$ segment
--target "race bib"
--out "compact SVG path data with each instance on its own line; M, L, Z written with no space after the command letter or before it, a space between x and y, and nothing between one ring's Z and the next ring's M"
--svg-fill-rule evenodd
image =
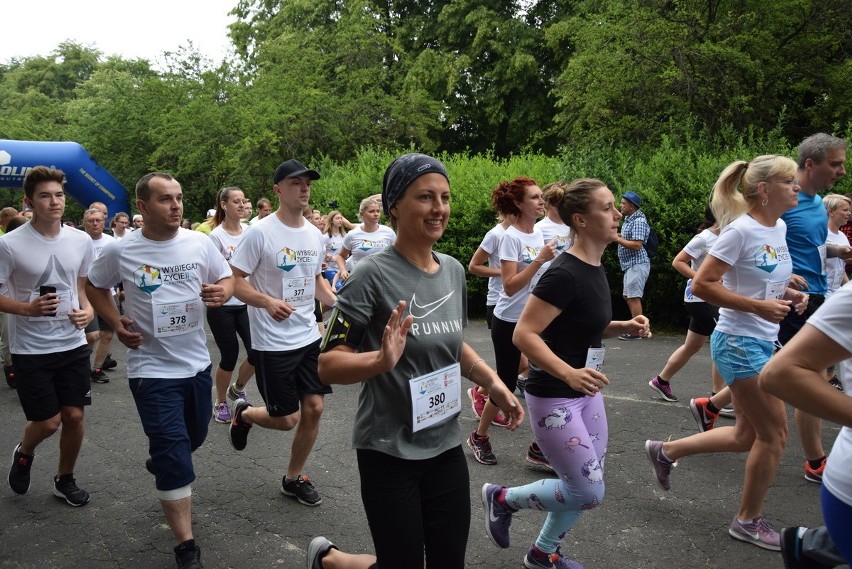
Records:
M59 304L55 315L45 316L32 316L27 319L30 321L56 321L57 318L67 318L72 309L73 309L71 301L71 291L69 290L56 291L59 300ZM40 296L36 291L31 296L31 302Z
M587 356L585 364L586 368L594 369L595 371L602 372L605 359L605 346L594 348L589 348L587 352Z
M460 412L461 394L461 384L460 365L456 363L431 373L409 380L410 388L413 432L418 432Z
M152 303L154 319L154 337L166 337L186 334L194 331L201 326L203 310L201 299L193 299L185 301L172 303Z
M766 283L765 299L783 299L786 292L787 284L787 280L783 281L771 281Z
M299 277L297 278L287 278L283 279L284 300L294 307L314 304L315 277Z

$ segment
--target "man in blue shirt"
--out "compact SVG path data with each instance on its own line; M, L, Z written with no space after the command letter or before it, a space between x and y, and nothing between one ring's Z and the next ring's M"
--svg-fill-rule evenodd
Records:
M797 179L800 187L798 205L784 214L782 218L787 225L787 242L793 263L793 273L805 279L802 288L810 295L807 310L801 316L792 310L781 323L778 339L781 345L786 344L802 327L808 318L824 302L827 289L825 262L826 257L850 257L850 248L826 244L827 230L827 213L818 192L830 189L845 172L847 141L824 133L818 133L805 139L799 146ZM806 459L804 477L810 481L821 484L826 458L821 439L821 420L796 409L794 415Z
M620 210L624 218L621 231L616 240L618 245L617 250L620 266L624 273L623 282L623 296L628 306L632 319L643 313L642 300L644 289L650 272L650 260L644 248L644 244L650 233L650 227L644 213L640 209L642 198L633 191L627 191L620 202ZM638 335L622 334L618 339L625 340L641 339Z

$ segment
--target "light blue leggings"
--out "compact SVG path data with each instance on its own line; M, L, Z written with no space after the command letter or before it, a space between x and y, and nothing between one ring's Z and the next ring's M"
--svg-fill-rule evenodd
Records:
M601 503L604 493L604 464L608 439L608 427L602 395L571 399L541 398L527 393L526 400L533 432L537 443L559 478L542 480L523 486L507 489L506 500L511 507L518 509L533 509L549 512L535 544L543 552L554 553L564 537L579 518L582 510L592 509Z

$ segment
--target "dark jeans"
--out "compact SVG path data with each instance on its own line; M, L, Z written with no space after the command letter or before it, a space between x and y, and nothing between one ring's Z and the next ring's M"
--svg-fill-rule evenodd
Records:
M464 569L471 514L469 476L466 459L460 445L433 458L421 460L406 460L375 451L359 449L357 455L361 486L361 493L378 561L376 566L386 569L423 569L425 560L427 569Z
M129 378L129 384L145 433L149 440L149 452L156 471L156 489L166 491L182 488L195 480L191 454L203 443L206 438L211 417L212 395L212 379L209 367L192 377L184 378Z

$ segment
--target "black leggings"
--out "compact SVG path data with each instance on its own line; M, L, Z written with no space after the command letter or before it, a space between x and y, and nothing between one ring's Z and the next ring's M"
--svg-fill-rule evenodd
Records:
M517 383L518 371L521 359L521 351L513 344L512 337L517 323L504 321L494 315L491 324L491 336L495 354L497 374L510 391L514 393Z
M219 368L230 373L235 369L239 353L239 343L237 339L237 334L241 338L246 351L248 360L251 365L256 364L251 344L250 326L246 305L225 306L207 309L207 320L216 344L221 354Z
M374 544L377 563L373 566L388 569L423 569L425 559L426 569L464 569L471 514L469 476L466 458L460 445L432 458L420 460L407 460L373 450L357 449L362 499Z

